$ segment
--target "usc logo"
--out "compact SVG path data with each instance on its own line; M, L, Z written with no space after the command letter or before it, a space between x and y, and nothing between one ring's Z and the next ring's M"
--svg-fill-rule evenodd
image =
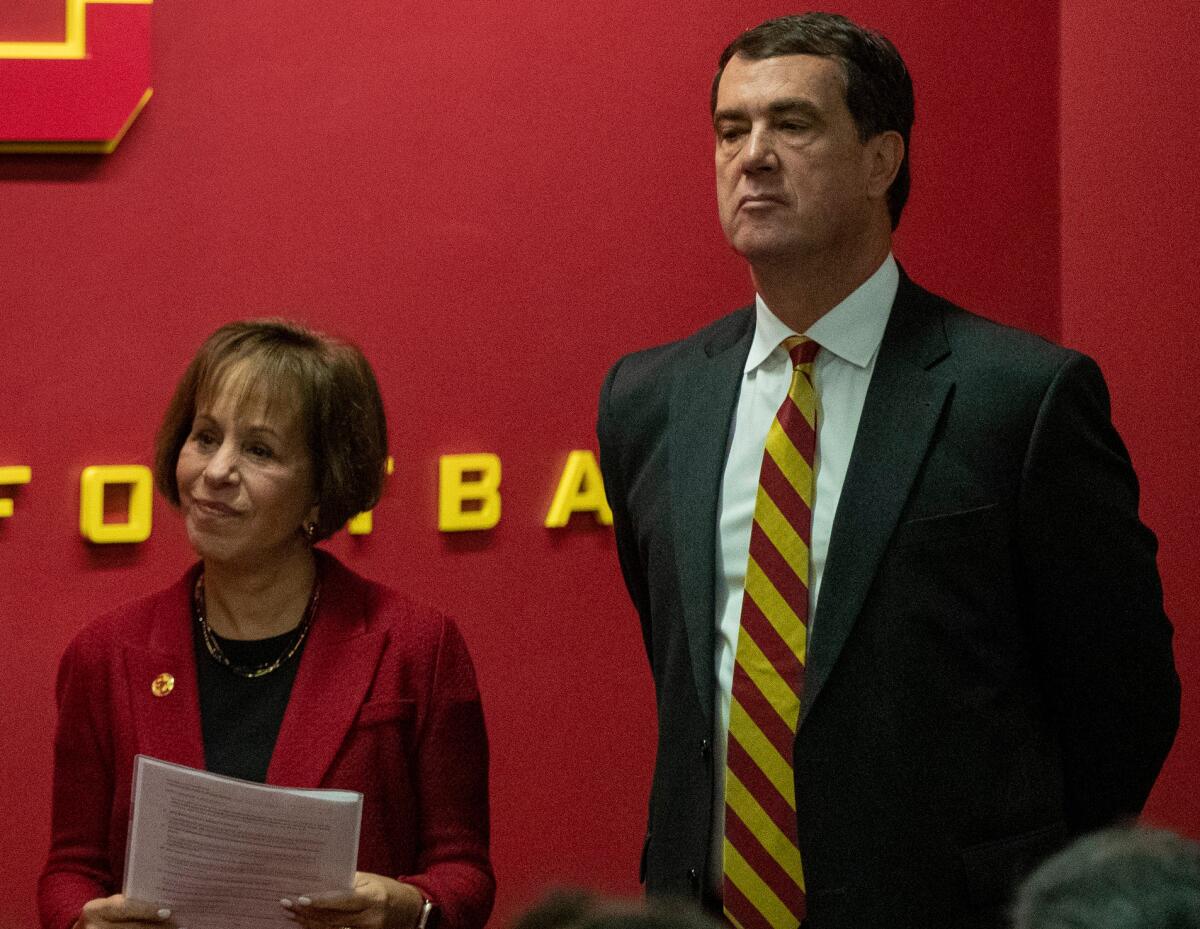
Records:
M150 98L150 15L152 0L67 0L65 34L63 41L5 42L0 35L0 153L47 152L82 153L112 153Z

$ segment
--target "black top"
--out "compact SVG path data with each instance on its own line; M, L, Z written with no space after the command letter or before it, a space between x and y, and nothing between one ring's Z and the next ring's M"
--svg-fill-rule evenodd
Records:
M198 622L193 621L193 636L206 770L210 772L265 783L267 771L303 651L303 644L283 666L262 677L250 679L238 675L208 654ZM273 660L286 650L295 635L295 630L282 635L260 640L235 640L213 635L223 654L236 666L255 667Z

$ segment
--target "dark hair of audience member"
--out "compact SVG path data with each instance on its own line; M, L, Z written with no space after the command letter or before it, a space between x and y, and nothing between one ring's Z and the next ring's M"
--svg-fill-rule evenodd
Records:
M722 929L721 925L688 899L623 900L599 896L582 890L561 889L550 892L525 912L512 924L511 929Z

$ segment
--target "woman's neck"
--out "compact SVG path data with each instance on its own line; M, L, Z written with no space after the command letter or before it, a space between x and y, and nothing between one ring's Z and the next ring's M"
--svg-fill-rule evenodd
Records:
M206 560L204 567L204 593L206 620L216 634L227 638L247 640L262 639L288 632L301 622L309 602L316 575L315 559L311 549L304 547L279 559L251 566L225 564Z

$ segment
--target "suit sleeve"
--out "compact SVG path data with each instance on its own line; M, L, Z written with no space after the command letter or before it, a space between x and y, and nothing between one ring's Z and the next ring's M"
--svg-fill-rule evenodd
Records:
M615 384L622 362L617 362L608 374L601 390L597 423L597 435L600 454L600 465L607 499L613 514L613 525L619 561L625 583L633 604L639 615L647 655L653 669L653 659L648 582L638 549L636 535L632 523L622 468L624 457L620 439L621 427L613 409Z
M421 849L417 874L399 878L415 886L441 908L444 929L479 929L486 923L494 902L495 884L489 856L488 750L484 719L474 671L465 643L454 622L445 618L438 648L426 711L420 724L416 763L420 808Z
M113 751L106 697L108 690L100 661L77 639L66 651L60 663L56 689L58 720L54 744L51 838L49 854L39 882L38 901L43 929L67 929L75 923L85 902L118 892L108 853L109 837L108 833L113 793Z
M1073 355L1058 371L1041 404L1024 465L1019 505L1021 562L1036 662L1062 747L1067 824L1073 832L1082 832L1139 813L1174 739L1179 719L1179 683L1172 656L1172 629L1163 609L1154 535L1138 518L1138 485L1127 453L1110 420L1108 393L1097 365L1085 356Z

